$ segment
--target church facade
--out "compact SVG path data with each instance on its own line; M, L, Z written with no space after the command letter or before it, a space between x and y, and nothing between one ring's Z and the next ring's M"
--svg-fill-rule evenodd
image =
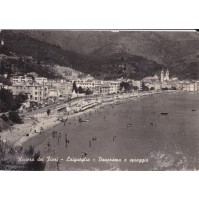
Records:
M161 83L162 83L166 82L170 80L169 75L169 71L168 68L165 74L164 73L163 69L161 72L161 78L160 79Z

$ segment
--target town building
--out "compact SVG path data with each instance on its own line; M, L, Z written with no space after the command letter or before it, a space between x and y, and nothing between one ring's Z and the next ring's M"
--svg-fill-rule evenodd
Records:
M41 84L42 85L46 85L48 81L48 79L44 77L35 77L34 81L37 83Z
M165 83L165 82L161 84L161 88L164 89L171 89L172 87L170 83Z
M10 79L10 80L12 84L27 83L33 82L33 80L31 76L23 75L24 76L13 75Z
M72 93L72 82L64 80L65 79L62 79L58 80L49 80L47 84L49 87L50 90L52 87L52 91L54 91L56 89L60 92L56 93L60 95L58 96L64 96Z
M59 91L56 87L52 87L47 91L49 91L48 96L50 98L57 98L61 96L61 94L60 89Z
M12 91L13 95L17 95L21 93L28 94L29 97L29 101L40 103L41 103L48 98L48 86L44 86L40 84L36 83L27 83L25 84L21 83L19 84L13 84L12 87Z
M102 84L101 86L100 93L103 94L109 94L110 92L110 85L108 84Z
M88 88L93 91L93 90L95 87L95 81L88 79L89 80L85 79L77 79L76 82L76 86L79 87L81 86L83 89L87 89Z
M109 85L110 87L110 91L109 92L110 94L114 94L118 93L118 92L120 89L120 83L117 81L110 81Z
M198 84L196 82L192 82L186 81L187 82L183 83L182 90L184 91L193 92L197 92L198 90Z
M12 90L10 89L12 89L11 86L5 85L2 83L0 83L0 89Z
M132 80L132 86L137 87L139 88L137 89L141 91L142 89L142 82L137 80Z

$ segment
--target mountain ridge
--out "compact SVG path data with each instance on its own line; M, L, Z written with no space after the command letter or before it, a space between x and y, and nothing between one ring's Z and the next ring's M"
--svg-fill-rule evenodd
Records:
M17 53L24 52L22 48L27 49L28 44L26 44L23 40L29 41L30 45L33 50L28 49L25 53L42 60L46 57L61 65L71 66L75 69L83 72L91 74L98 78L110 78L129 77L135 79L140 79L144 76L150 76L158 73L163 68L168 68L172 76L179 76L180 79L199 79L199 73L198 56L199 50L199 34L194 32L149 32L123 31L114 33L109 31L60 31L17 30L13 31L7 31L5 35L12 32L12 36L10 38L12 45L8 45L11 50L17 51ZM14 48L14 43L17 47L20 45L13 41L19 36L24 36L20 38L21 48ZM125 69L119 69L122 64L129 66ZM114 72L114 69L118 74L113 73L112 77L110 71ZM189 72L194 70L194 72Z

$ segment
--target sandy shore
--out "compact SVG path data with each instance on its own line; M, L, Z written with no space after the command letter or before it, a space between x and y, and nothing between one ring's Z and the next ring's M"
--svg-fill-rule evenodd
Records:
M46 112L44 112L32 115L27 115L24 119L24 123L22 124L17 124L13 126L12 126L10 130L3 131L0 135L1 135L2 139L5 139L12 143L16 145L22 144L29 140L31 138L35 137L45 131L61 123L59 119L57 118L61 118L64 120L79 117L80 115L88 113L105 105L110 104L115 104L122 101L129 99L133 99L135 100L145 95L151 95L156 93L136 93L134 94L126 94L118 95L118 97L117 98L105 97L102 99L102 104L100 104L92 108L86 110L86 111L75 113L69 115L65 112L57 112L57 110L52 110L50 115L48 116Z

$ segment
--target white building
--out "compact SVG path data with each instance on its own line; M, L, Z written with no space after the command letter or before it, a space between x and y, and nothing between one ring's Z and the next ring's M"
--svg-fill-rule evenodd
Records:
M14 84L12 85L12 89L13 95L17 95L21 93L29 94L29 100L35 102L41 103L46 99L48 98L48 86L44 86L37 83L31 83L33 84L28 83L24 84L20 83L22 84Z
M40 84L43 85L47 84L48 80L47 78L43 77L35 77L35 82Z
M71 94L72 92L72 82L64 80L65 79L62 79L58 80L49 80L48 83L49 89L51 88L59 90L60 95L65 96L63 95Z
M132 85L138 87L138 90L142 90L142 82L140 81L132 80Z
M32 77L26 75L22 76L15 75L12 77L11 78L12 85L13 84L28 83L33 82L33 81Z
M51 88L47 91L49 91L48 95L49 97L53 97L57 98L60 97L61 93L57 88L53 87L54 88Z
M95 87L95 81L93 80L87 79L89 80L81 79L77 79L76 82L77 89L80 85L83 89L85 89L90 88L88 89L93 90Z
M120 89L120 83L117 81L110 81L109 85L110 87L110 93L109 91L110 94L117 93L118 93L118 92Z

